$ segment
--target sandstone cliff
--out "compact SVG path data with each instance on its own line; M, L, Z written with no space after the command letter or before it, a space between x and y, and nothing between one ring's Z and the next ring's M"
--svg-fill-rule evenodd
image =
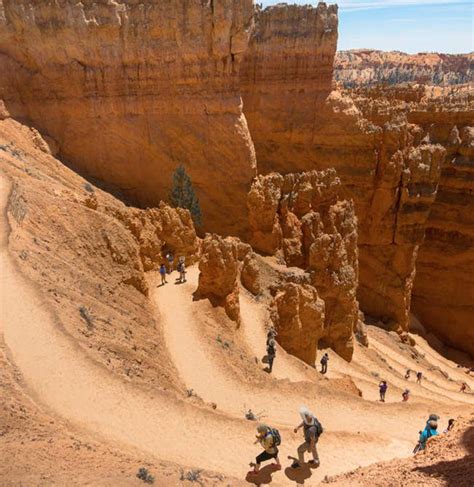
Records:
M276 171L284 174L295 171L335 168L349 198L353 199L359 222L359 279L358 298L363 311L385 322L391 329L406 330L418 247L424 236L424 225L437 189L443 148L432 143L421 146L416 127L411 127L403 113L392 113L383 123L367 118L349 96L332 91L332 70L337 38L337 9L320 4L317 8L278 6L266 9L257 16L255 28L241 70L242 92L245 112L256 148L259 172L266 173ZM261 250L268 252L279 240L278 232L270 218L272 207L261 207L260 211L267 215L262 231L267 241ZM292 66L289 53L301 61Z
M444 88L405 85L389 87L357 88L348 92L364 115L379 124L383 124L396 114L403 114L413 126L413 132L422 143L421 149L432 143L440 144L446 149L446 156L441 166L437 193L426 223L426 237L419 250L416 262L416 275L413 291L413 311L421 320L427 329L436 333L445 343L473 353L474 329L471 324L474 313L473 301L474 250L472 209L474 205L473 192L473 138L472 117L474 106L472 90L467 86Z
M63 0L59 2L43 2L36 0L0 0L0 95L14 118L27 121L57 142L61 159L71 162L82 173L115 185L131 200L145 206L155 206L168 196L173 171L180 162L185 165L196 186L203 210L205 228L226 233L240 233L245 222L245 196L255 171L254 149L243 114L238 82L239 65L253 24L253 0L224 0L217 2L148 0L141 2L115 1L103 2Z
M472 81L472 68L474 60L474 53L456 55L432 53L408 54L398 51L354 50L339 51L336 56L334 67L334 78L346 88L361 86L374 86L379 84L394 85L409 82L436 85L451 85L467 83Z
M279 341L289 351L312 365L315 361L317 346L330 346L345 359L350 360L353 350L353 335L359 316L359 310L356 295L358 280L357 236L357 223L352 202L343 199L341 182L333 170L282 175L275 173L257 177L252 186L248 199L250 225L250 240L254 248L268 254L279 254L288 266L297 266L308 271L308 284L286 283L278 290L273 305L274 322L280 334Z

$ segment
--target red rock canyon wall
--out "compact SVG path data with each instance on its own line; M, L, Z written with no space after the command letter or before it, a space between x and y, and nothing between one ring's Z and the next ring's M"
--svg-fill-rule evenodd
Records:
M70 162L83 173L116 185L128 196L142 205L156 205L168 196L173 171L180 162L186 166L196 186L203 210L205 228L224 233L240 233L245 223L245 196L255 172L255 159L253 146L242 111L238 77L239 65L253 25L253 0L224 0L205 2L199 0L81 1L0 0L0 95L13 117L30 123L58 143L60 158Z

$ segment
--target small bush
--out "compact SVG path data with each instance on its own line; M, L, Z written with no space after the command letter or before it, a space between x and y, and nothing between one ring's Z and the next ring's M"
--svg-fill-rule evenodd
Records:
M194 469L186 472L185 473L182 469L180 479L181 481L185 481L185 480L193 482L197 482L201 484L202 480L201 475L201 470Z
M89 329L93 328L94 324L93 322L93 318L90 311L87 307L83 306L82 305L79 309L80 314L86 323Z
M155 480L154 476L151 475L146 468L142 467L141 467L136 475L136 477L149 484L153 484Z

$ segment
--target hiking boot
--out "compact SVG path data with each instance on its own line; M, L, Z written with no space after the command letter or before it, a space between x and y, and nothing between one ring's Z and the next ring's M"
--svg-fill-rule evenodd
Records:
M320 466L320 462L316 460L313 459L308 462L309 465L314 467L318 467Z
M295 462L292 463L291 468L296 469L301 468L301 464L300 463L295 461Z

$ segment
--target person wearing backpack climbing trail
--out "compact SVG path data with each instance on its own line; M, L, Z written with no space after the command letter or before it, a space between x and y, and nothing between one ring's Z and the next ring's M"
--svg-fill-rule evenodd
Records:
M325 353L321 359L320 363L321 365L321 369L320 373L325 374L327 373L327 369L328 363L329 358L328 353Z
M267 342L267 347L266 352L267 350L268 367L267 369L268 373L272 373L273 364L276 354L276 342L274 338L270 338Z
M303 406L299 410L302 421L294 430L296 434L300 428L303 428L304 436L304 442L297 448L298 456L298 461L296 461L290 466L293 468L300 468L305 463L304 458L305 452L311 453L313 458L308 462L310 465L318 467L320 462L316 446L319 438L323 431L322 425L321 424L310 410Z
M421 383L423 376L422 372L420 370L419 373L418 371L416 375L417 379L416 382L417 384L421 384Z
M433 437L438 435L437 429L438 427L437 420L431 419L430 421L429 419L425 428L421 433L419 439L419 444L420 446L419 450L425 450L428 440Z
M256 462L249 464L255 468L248 474L252 475L256 475L259 471L262 462L274 459L276 463L275 465L278 470L282 468L278 456L279 451L278 447L281 443L281 437L279 431L276 429L272 428L265 424L257 424L257 432L255 444L259 443L263 447L264 451L256 457Z
M388 387L388 385L386 381L384 380L379 383L379 388L380 400L381 402L385 402L385 397Z

